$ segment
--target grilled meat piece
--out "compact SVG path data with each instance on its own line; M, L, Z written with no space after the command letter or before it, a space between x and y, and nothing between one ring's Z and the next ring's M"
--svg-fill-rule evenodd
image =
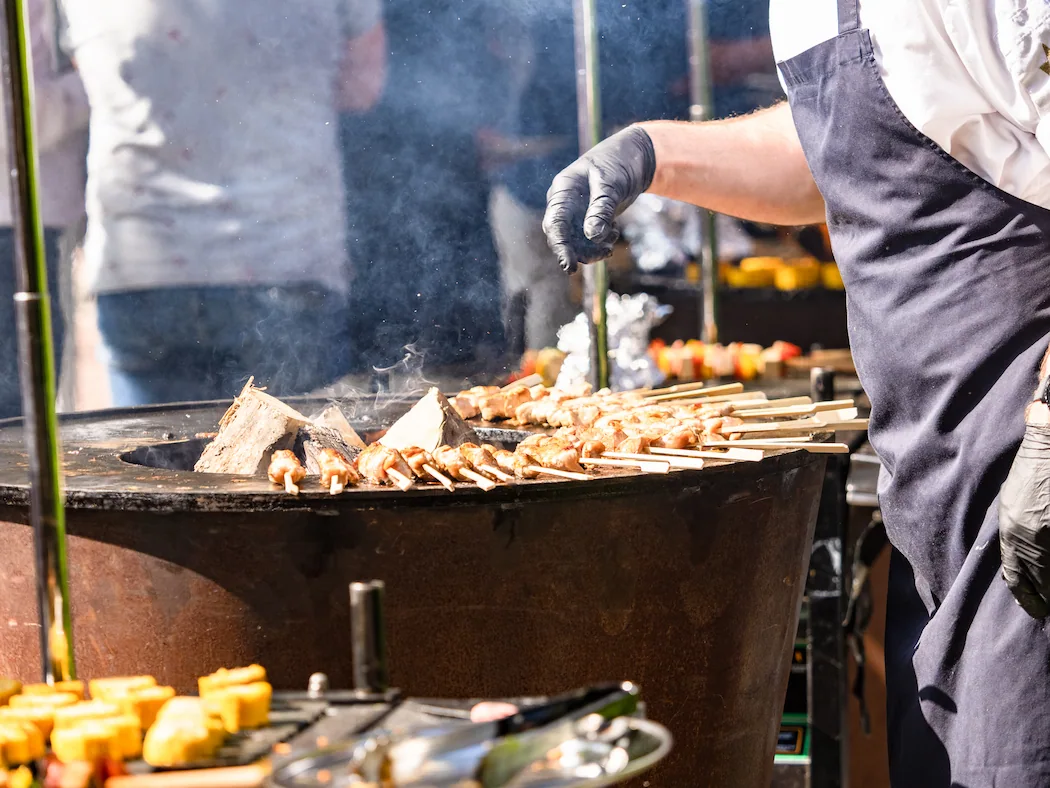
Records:
M532 401L532 396L529 389L522 385L516 385L504 390L498 390L494 393L479 397L478 402L482 418L487 421L493 421L514 418L516 409L521 405Z
M273 453L268 469L268 477L273 484L284 485L289 493L295 495L299 493L298 483L306 476L306 470L301 464L295 454L289 450L279 450Z
M392 469L411 479L414 475L412 469L398 451L378 443L374 443L368 446L357 458L357 467L362 476L370 482L376 484L385 484L391 481L387 474L388 470Z
M334 495L339 493L346 487L360 482L361 477L354 465L334 449L326 448L320 451L317 458L320 471L321 484Z

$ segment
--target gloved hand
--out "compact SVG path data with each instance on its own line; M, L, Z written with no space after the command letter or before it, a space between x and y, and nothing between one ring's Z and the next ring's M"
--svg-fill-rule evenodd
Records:
M563 270L568 273L574 273L580 263L590 263L609 257L620 233L614 225L614 218L651 185L656 167L654 147L649 135L639 126L630 126L601 142L556 176L547 194L547 203L543 226L549 245L556 255Z
M1000 491L999 519L1003 577L1018 603L1033 618L1042 619L1050 615L1050 426L1028 423L1022 443L1007 478Z

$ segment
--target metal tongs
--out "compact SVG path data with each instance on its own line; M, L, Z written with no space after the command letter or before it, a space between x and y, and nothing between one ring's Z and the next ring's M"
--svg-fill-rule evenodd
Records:
M312 785L306 774L327 772L324 782L330 786L364 784L416 788L465 784L488 788L504 788L533 764L543 762L550 754L570 741L595 737L615 721L639 713L640 692L631 682L598 686L562 695L542 704L521 709L517 714L497 721L452 727L433 727L414 732L403 738L390 731L378 732L351 743L326 748L284 766L275 776L277 785Z

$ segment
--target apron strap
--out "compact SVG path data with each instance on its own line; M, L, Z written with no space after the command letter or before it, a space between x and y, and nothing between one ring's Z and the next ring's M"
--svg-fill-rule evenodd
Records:
M839 32L840 34L849 32L860 28L859 7L859 0L838 0L838 10Z

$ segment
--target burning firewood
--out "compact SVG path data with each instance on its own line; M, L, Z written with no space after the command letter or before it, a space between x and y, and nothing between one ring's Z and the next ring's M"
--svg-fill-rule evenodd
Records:
M458 445L468 442L477 442L477 436L473 429L462 419L438 389L432 388L421 400L391 426L380 441L383 445L399 450L403 448L418 447L432 453L442 445Z
M205 448L194 469L198 472L243 475L253 475L265 469L273 452L291 448L300 428L310 424L306 416L253 386L254 380L250 379L220 422L218 434Z
M312 420L315 424L336 430L349 447L363 450L367 445L350 424L341 410L333 404L327 407L317 416Z
M348 462L353 462L362 449L353 447L347 444L340 433L334 429L313 424L302 426L298 431L294 448L296 455L304 459L307 472L312 475L319 475L321 471L320 455L327 450L334 451Z

